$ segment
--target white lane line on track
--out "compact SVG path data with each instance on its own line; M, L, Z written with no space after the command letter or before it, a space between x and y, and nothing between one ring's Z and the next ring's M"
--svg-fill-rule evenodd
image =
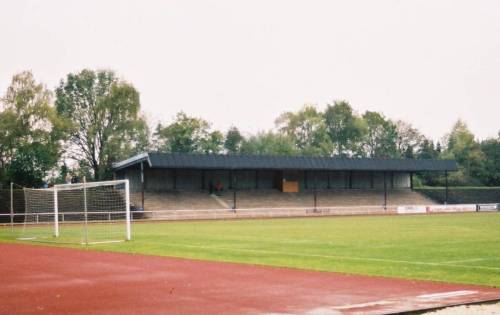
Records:
M479 266L475 265L474 266L466 265L452 264L432 262L407 261L403 260L398 260L364 257L353 257L334 255L330 255L310 254L286 252L265 250L242 248L237 248L218 246L193 245L191 244L180 244L168 244L168 246L177 247L197 248L206 249L225 250L256 253L282 255L300 257L311 257L331 259L339 259L359 261L372 261L392 263L431 266L436 266L455 267L465 269L479 269L500 271L500 267Z
M375 306L386 305L390 304L394 304L394 302L392 301L381 300L379 301L370 302L355 304L351 304L333 307L331 308L334 309L339 310L343 310L359 308L363 308Z
M417 298L422 299L429 299L433 300L438 299L444 299L453 297L469 295L476 294L477 292L478 291L468 290L462 290L458 291L453 291L436 293L430 294L426 294L417 296Z

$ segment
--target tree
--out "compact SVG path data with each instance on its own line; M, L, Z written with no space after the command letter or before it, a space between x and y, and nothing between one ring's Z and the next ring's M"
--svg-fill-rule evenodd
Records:
M223 135L218 131L210 132L210 123L203 119L189 116L182 112L178 112L174 120L171 124L164 126L160 123L156 129L157 145L159 150L163 152L184 153L220 153L222 149L223 139Z
M420 145L416 153L416 159L437 159L439 156L441 152L437 151L432 140L427 138L423 137ZM434 172L420 172L418 175L423 185L433 185L440 184L441 175Z
M42 84L36 82L31 72L26 71L14 75L5 95L1 100L2 108L0 115L0 168L4 170L0 172L4 178L26 186L40 186L50 170L56 166L60 156L60 141L64 136L64 126L58 117L52 105L52 93Z
M229 153L237 153L239 152L241 148L241 144L244 139L237 127L232 126L227 132L225 138L224 147L227 151Z
M415 128L410 124L401 120L399 120L395 123L397 135L396 144L396 148L399 155L406 158L414 158L416 152L419 148L424 138L422 134Z
M448 154L452 156L456 160L460 167L460 169L466 177L476 177L479 175L481 166L483 163L485 158L479 147L479 144L475 141L474 136L464 121L458 120L453 127L450 133L447 137L447 144L446 149Z
M203 141L202 145L202 149L205 154L218 154L222 152L224 141L224 137L223 135L220 131L216 130L209 133L207 138Z
M397 138L397 132L395 124L388 120L381 114L377 112L366 111L363 115L363 118L367 126L367 132L364 141L364 152L368 157L375 158L388 158L397 156L396 144Z
M14 108L7 108L0 112L0 182L7 176L6 172L6 168L12 157L14 153L14 149L16 148L16 143L19 138L18 136L21 131L18 127L19 123L18 120L18 116Z
M483 153L485 157L481 172L481 179L483 183L487 185L498 186L500 185L500 131L496 139L494 138L486 139L480 143L480 148Z
M94 179L103 179L110 176L111 164L147 149L148 145L148 129L146 121L141 115L139 93L131 84L119 79L113 71L103 70L94 71L86 69L76 74L71 73L67 75L66 80L62 80L56 91L57 98L56 103L57 112L67 122L69 135L67 157L78 161L83 167L88 166L92 171Z
M439 156L439 152L435 149L433 141L425 138L423 138L422 142L417 152L416 158L421 159L435 159Z
M320 155L327 156L331 155L331 143L328 136L322 113L318 112L314 106L310 105L307 105L297 112L286 112L277 118L275 122L280 132L293 140L298 150L304 154L313 155Z
M458 120L454 125L450 133L444 138L447 144L446 149L442 154L442 158L455 159L457 162L460 170L452 176L454 180L457 184L477 184L481 174L482 165L485 163L485 157L483 153L480 149L479 144L475 141L474 136L464 121Z
M436 145L436 152L439 154L437 155L441 154L442 150L441 143L438 141Z
M243 140L242 143L240 152L244 154L257 155L298 155L299 152L294 143L292 139L285 135L277 133L269 132L261 132L256 135L251 136L247 139Z
M324 113L324 117L327 131L331 141L335 146L336 152L338 156L344 156L349 155L348 151L353 151L355 144L361 140L366 131L366 126L363 120L354 113L352 108L348 102L344 101L335 101L333 105L328 105Z

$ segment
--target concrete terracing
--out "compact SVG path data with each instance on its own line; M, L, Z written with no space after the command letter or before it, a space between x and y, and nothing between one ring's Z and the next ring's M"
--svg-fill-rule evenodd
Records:
M170 191L166 192L145 192L145 210L180 210L203 209L220 209L221 205L215 200L205 191ZM139 207L141 206L141 193L131 193L131 200L133 204Z
M219 209L223 208L216 198L211 197L207 191L187 191L145 192L145 210L185 210L208 209ZM312 207L314 203L314 192L309 190L297 193L284 193L274 189L262 190L238 190L236 196L237 208L275 208L298 207ZM381 206L384 202L384 190L350 190L340 189L338 190L325 190L317 192L317 207L366 206ZM388 190L388 205L431 205L436 203L417 192L408 189ZM224 191L218 198L231 208L233 204L233 191ZM139 193L133 193L131 201L139 207L141 203L141 197Z

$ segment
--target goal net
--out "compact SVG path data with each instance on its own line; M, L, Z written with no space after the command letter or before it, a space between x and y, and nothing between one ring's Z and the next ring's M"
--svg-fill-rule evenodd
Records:
M24 189L25 201L25 211L23 228L20 239L29 240L90 244L122 241L131 239L130 220L130 208L129 185L128 180L111 181L56 185L52 188L44 189Z

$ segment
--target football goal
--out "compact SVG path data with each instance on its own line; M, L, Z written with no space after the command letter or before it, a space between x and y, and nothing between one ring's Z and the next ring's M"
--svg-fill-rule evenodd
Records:
M46 242L59 242L89 244L116 242L127 240L131 240L131 226L129 186L128 180L110 181L55 185L54 187L46 189L24 189L25 205L24 223L19 239Z

